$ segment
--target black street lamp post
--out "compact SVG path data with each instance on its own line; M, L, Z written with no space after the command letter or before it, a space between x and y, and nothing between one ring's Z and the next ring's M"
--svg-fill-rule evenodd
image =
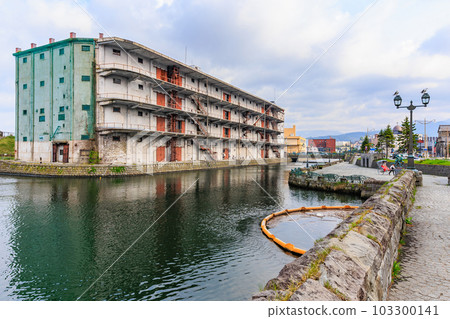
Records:
M397 91L395 94L394 101L394 105L398 108L396 109L403 108L407 108L410 112L410 118L409 139L408 156L407 169L415 169L414 161L413 148L413 110L415 110L417 106L418 107L426 107L430 100L430 96L427 92L426 94L426 89L422 91L423 94L421 98L423 105L419 105L415 106L412 101L411 101L409 106L401 106L402 100L402 99L398 93Z

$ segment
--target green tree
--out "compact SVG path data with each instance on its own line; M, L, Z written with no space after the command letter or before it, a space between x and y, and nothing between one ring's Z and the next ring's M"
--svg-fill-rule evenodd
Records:
M376 151L379 153L383 152L384 148L384 130L381 129L379 133L378 134L378 141L376 145Z
M366 135L362 143L361 148L361 152L365 152L365 153L369 151L370 149L370 144L368 136Z
M400 153L404 153L408 152L409 146L409 137L410 127L409 118L405 117L404 121L402 123L402 131L400 135L398 137L399 147L399 151ZM418 135L414 133L416 129L414 122L412 126L413 140L413 153L418 147Z
M388 158L389 153L389 149L393 147L394 145L395 138L393 134L393 132L390 126L391 125L388 125L385 130L380 130L378 137L377 149L379 152L384 151L385 153L385 157Z

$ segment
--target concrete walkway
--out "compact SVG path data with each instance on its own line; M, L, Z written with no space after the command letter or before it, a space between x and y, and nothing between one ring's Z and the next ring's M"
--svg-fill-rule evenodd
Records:
M438 300L450 300L450 254L450 234L448 228L450 221L450 188L447 177L443 177L428 175L423 175L423 186L417 188L415 205L408 215L412 218L412 226L408 226L408 233L405 239L406 245L402 247L402 253L400 259L401 271L399 280L390 288L388 300L417 300L421 301ZM343 175L357 174L375 178L381 180L389 180L392 176L378 174L376 169L364 168L346 163L341 163L323 169L321 173L331 173Z
M384 180L388 181L394 177L392 174L388 176L388 172L382 174L378 173L378 169L366 168L357 166L352 164L346 163L340 163L335 165L324 168L320 170L317 170L314 172L326 174L351 175L362 175L376 179L380 180Z

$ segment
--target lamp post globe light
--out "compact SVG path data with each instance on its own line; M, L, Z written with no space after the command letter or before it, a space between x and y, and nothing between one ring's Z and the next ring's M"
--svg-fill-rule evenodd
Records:
M413 130L412 132L413 124L413 111L418 107L426 107L430 100L430 95L425 91L428 89L424 89L421 93L422 93L421 100L423 104L418 106L413 105L413 101L410 101L410 105L406 106L401 106L402 100L401 96L399 94L397 90L394 94L395 96L393 100L395 105L397 109L402 108L407 108L410 112L410 120L409 137L408 158L407 169L415 169L413 150Z

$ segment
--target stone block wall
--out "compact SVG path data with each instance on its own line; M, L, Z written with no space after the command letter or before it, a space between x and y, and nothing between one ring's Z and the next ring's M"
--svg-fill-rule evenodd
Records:
M346 181L341 180L340 182L330 182L325 179L320 177L316 179L312 178L309 178L305 175L296 176L290 173L288 181L289 185L301 188L322 191L334 192L357 195L364 199L368 198L375 194L378 190L385 182L373 179L368 179L361 183L350 183Z
M264 290L254 295L252 300L295 300L299 301L314 300L386 300L388 288L391 281L391 274L393 263L397 259L399 239L405 226L404 219L413 202L415 182L415 174L410 171L405 171L388 183L382 186L379 190L322 240L316 242L314 246L303 255L283 268L277 277L267 283Z
M280 164L282 159L267 159L264 161L208 161L186 162L177 162L146 165L134 165L128 166L99 164L99 165L80 164L42 163L29 163L14 161L0 161L0 174L7 175L33 176L50 177L98 177L129 176L155 174L168 172L212 169L227 168L268 164Z

